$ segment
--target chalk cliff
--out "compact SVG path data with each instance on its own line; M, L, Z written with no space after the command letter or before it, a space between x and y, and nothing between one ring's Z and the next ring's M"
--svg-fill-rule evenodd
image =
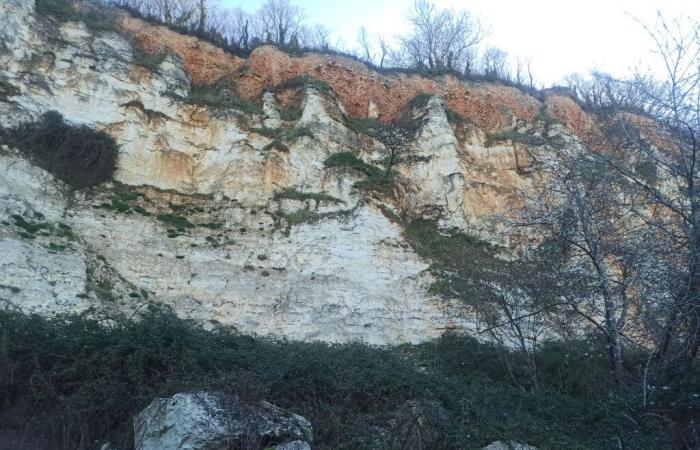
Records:
M96 30L81 22L62 22L35 13L33 0L3 0L0 11L0 126L8 128L37 119L44 112L56 110L71 124L84 124L109 133L121 147L114 181L89 190L71 191L10 146L3 145L0 157L0 298L30 312L80 311L91 307L112 308L132 313L154 301L170 304L180 315L208 323L232 324L243 332L310 340L346 341L356 339L378 344L425 340L453 327L474 326L467 311L431 292L431 264L415 252L403 234L402 219L413 216L433 219L446 228L456 227L481 238L507 243L488 218L517 205L519 193L537 181L528 163L528 145L548 146L550 138L585 131L587 116L570 98L551 92L536 97L510 86L461 81L451 76L429 78L407 73L379 73L350 58L310 53L293 57L271 46L259 47L246 59L223 52L212 45L119 13L114 19L114 30ZM361 189L366 172L325 164L332 155L350 153L370 167L382 167L389 151L385 142L364 131L361 118L374 118L387 125L401 120L411 131L390 190ZM231 85L241 102L225 106L193 100L192 91Z

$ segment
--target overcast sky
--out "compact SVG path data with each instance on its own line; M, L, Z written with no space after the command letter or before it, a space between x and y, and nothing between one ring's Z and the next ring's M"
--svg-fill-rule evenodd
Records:
M655 59L650 53L652 43L633 17L647 24L653 24L658 10L670 18L682 15L700 18L700 0L436 0L437 5L459 9L467 9L488 25L491 31L487 43L498 47L513 55L531 59L535 77L545 84L555 83L571 72L586 73L595 68L622 77L639 64L650 66ZM295 4L304 9L310 21L324 25L333 32L334 42L341 38L347 48L354 48L358 28L363 25L372 33L381 33L391 38L407 29L406 14L413 0L296 0ZM265 0L222 0L223 6L240 7L249 12L253 11Z

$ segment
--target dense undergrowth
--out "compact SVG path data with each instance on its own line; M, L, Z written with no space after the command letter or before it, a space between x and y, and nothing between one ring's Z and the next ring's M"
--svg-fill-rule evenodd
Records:
M430 343L384 348L355 343L341 345L279 341L240 335L230 328L221 327L211 331L177 317L164 307L152 307L137 321L104 313L89 313L48 318L5 310L0 312L0 440L2 449L94 449L107 439L118 448L133 448L130 418L155 397L191 390L219 390L240 395L247 400L264 399L308 417L314 425L314 449L417 448L419 435L423 449L477 449L497 439L513 439L546 449L661 449L682 448L674 436L674 427L659 398L654 410L643 410L636 392L618 391L610 377L604 350L595 342L574 342L545 345L537 355L542 383L538 390L523 388L517 356L468 338L450 334ZM687 406L672 387L664 391L666 408L673 404ZM401 421L402 414L422 410L420 420Z
M0 141L6 142L18 148L30 157L36 164L49 172L74 189L87 188L111 180L115 171L118 154L118 147L114 139L104 131L98 131L85 125L79 126L66 123L61 115L54 111L49 111L41 116L37 121L24 124L16 129L0 129Z

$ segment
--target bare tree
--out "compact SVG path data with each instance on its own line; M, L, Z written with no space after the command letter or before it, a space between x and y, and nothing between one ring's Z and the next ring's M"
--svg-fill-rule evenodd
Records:
M696 359L700 343L700 189L699 156L700 144L700 23L677 20L669 22L660 17L655 27L644 27L655 43L656 49L665 70L665 78L660 82L653 82L650 76L639 74L630 82L608 83L593 93L604 100L592 99L611 107L613 115L610 121L613 133L607 133L606 138L595 155L636 187L648 200L650 207L638 207L633 210L637 216L655 227L658 236L670 244L658 258L675 268L672 296L674 300L667 310L665 331L658 353L660 357L673 359L679 356L689 361ZM627 114L621 99L631 100L652 119ZM615 156L624 151L625 158ZM615 90L616 85L625 89Z
M357 43L359 46L360 57L366 62L371 64L374 60L371 39L367 30L363 25L358 31L357 38Z
M656 278L654 252L648 242L655 230L647 223L636 216L631 206L643 203L643 195L616 171L599 160L589 148L571 142L555 154L551 149L537 152L532 156L544 181L531 194L521 211L520 224L524 224L532 235L558 243L561 253L561 263L556 270L563 283L559 293L573 311L605 336L608 344L611 367L617 381L621 383L624 379L623 362L623 346L625 339L636 345L635 337L643 328L640 323L647 311L651 297L643 295Z
M466 11L457 12L451 9L438 9L435 4L428 0L416 0L408 18L413 28L408 35L400 38L401 55L406 64L431 70L453 70L462 71L465 67L466 59L470 49L480 43L486 34L481 24Z
M389 54L390 50L390 46L385 36L380 35L378 41L379 46L380 50L379 67L383 69L386 58Z
M282 47L287 46L296 41L298 43L302 32L305 18L303 11L288 0L267 0L260 8L257 12L257 16L260 35L268 37L274 43Z
M508 54L504 51L495 47L489 47L483 53L481 61L481 73L485 76L491 78L508 80L510 77L510 72L508 64Z

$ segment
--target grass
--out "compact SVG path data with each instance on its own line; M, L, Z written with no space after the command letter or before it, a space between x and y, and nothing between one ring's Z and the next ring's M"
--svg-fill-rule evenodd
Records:
M140 198L145 198L145 195L139 192L127 191L119 191L112 194L109 202L102 203L95 207L103 209L125 214L130 214L135 213L150 217L151 213L141 206L133 203Z
M260 128L252 128L252 131L256 133L275 140L276 141L290 141L305 136L313 139L315 137L307 127L283 128L272 128L262 127Z
M234 109L251 114L258 114L262 113L262 107L260 104L243 99L236 94L233 87L223 80L211 85L193 84L190 89L189 94L186 100L188 103L226 109Z
M345 121L349 128L350 128L356 132L364 134L371 136L375 136L379 130L381 130L384 126L382 123L375 119L367 117L356 117L346 116Z
M522 390L512 381L524 369L517 354L452 333L424 344L395 347L375 347L356 342L347 344L306 343L250 337L220 325L209 331L191 321L179 318L166 308L153 305L143 309L137 319L100 312L44 317L0 309L0 399L0 433L6 448L39 450L92 448L92 443L111 442L114 448L130 448L134 439L131 418L154 398L181 392L207 390L242 396L245 401L266 400L308 418L314 426L314 449L326 450L422 448L436 450L478 449L496 440L517 440L545 450L614 450L623 442L632 450L674 449L673 430L689 426L687 421L670 421L669 416L685 409L672 406L675 399L686 397L671 380L668 391L653 394L656 407L652 412L642 409L636 392L617 391L612 387L603 344L591 340L545 345L536 356L543 383L539 391Z
M433 95L426 93L420 93L411 99L408 104L407 107L408 110L425 108L428 104Z
M173 227L177 232L183 232L196 227L189 220L182 216L171 214L162 214L156 216L157 220L158 220L169 226Z
M19 215L11 215L14 225L21 230L18 234L25 239L33 239L37 236L53 236L70 241L75 240L75 236L70 226L63 223L52 224L41 220L39 221L28 220ZM49 243L49 247L53 250L57 250L62 244ZM36 217L43 217L39 213ZM67 246L63 245L63 250Z
M292 79L278 84L275 88L276 92L287 89L302 88L311 88L315 89L321 93L327 95L333 95L333 90L329 84L312 76L304 75Z
M542 146L547 144L548 140L543 137L519 132L514 130L492 133L488 134L486 141L486 146L491 146L498 143L509 141L520 143L530 146Z
M326 167L345 168L358 171L364 174L366 178L355 183L354 187L359 190L372 191L388 194L393 191L395 173L392 171L388 171L367 163L358 158L350 152L341 152L332 155L323 162Z
M377 167L363 161L353 154L349 152L341 152L333 154L324 161L324 165L327 167L343 168L347 168L359 171L368 176L375 176L383 174L383 170Z
M296 121L300 119L303 113L302 109L296 108L279 108L280 118L285 121L291 122Z
M283 216L287 223L288 227L289 227L306 223L310 223L314 221L318 218L317 214L308 208L303 208Z
M441 229L436 221L424 219L415 219L404 224L404 236L414 250L421 256L431 261L431 270L438 279L431 287L431 291L448 298L461 297L468 297L474 293L472 282L481 276L483 272L488 270L490 266L498 265L502 262L497 257L498 249L491 245L456 229L447 230Z
M323 202L336 204L345 203L345 202L324 192L301 192L294 189L287 189L275 194L275 199L285 199L303 201L311 200L318 204Z
M34 235L43 231L48 233L54 228L48 223L44 222L40 222L28 221L23 217L19 215L12 215L11 217L13 220L15 225L20 228L27 234Z

